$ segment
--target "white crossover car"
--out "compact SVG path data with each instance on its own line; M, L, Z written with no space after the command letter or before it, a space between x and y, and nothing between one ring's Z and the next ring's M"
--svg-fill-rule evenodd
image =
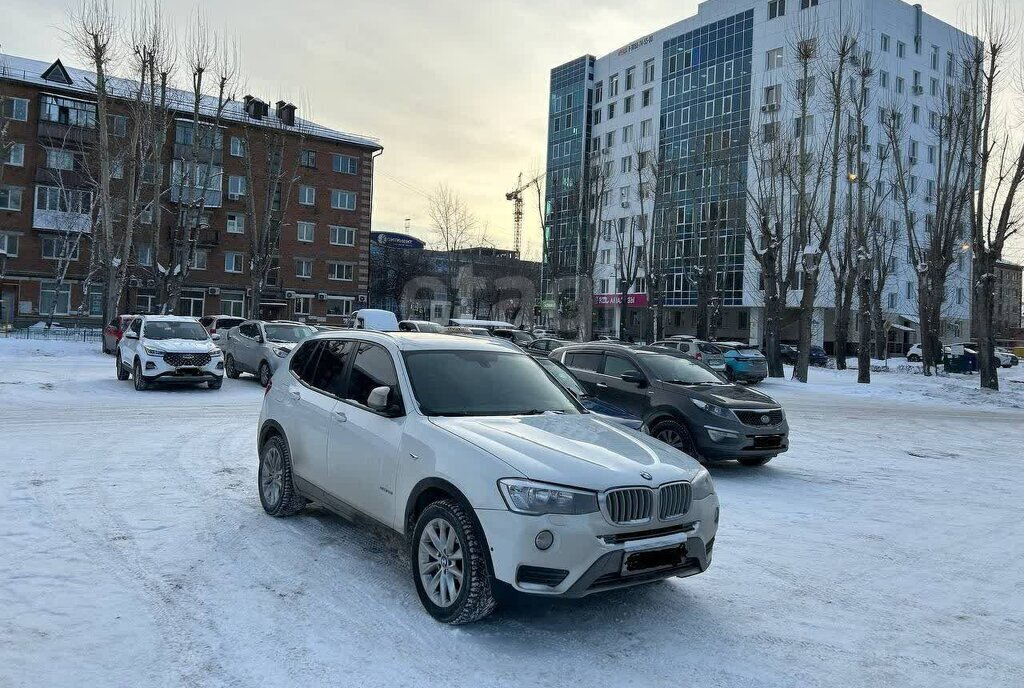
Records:
M207 331L195 317L142 315L133 320L118 343L116 355L116 374L118 380L133 379L136 390L142 391L154 384L207 383L211 389L219 389L223 383L224 367L221 350L216 346Z
M480 339L420 333L341 331L320 334L301 342L274 375L263 403L258 430L258 492L264 510L275 517L295 514L311 499L347 517L362 515L408 536L414 582L425 609L439 621L456 624L479 620L495 608L495 591L498 586L538 595L574 597L666 578L699 574L709 567L719 519L719 502L708 472L689 456L657 440L591 415L529 355Z

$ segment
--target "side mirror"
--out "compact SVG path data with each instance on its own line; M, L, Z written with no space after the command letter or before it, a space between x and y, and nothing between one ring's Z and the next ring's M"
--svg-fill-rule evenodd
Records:
M255 337L255 341L260 344L264 343L264 338L262 335L258 335Z
M623 372L620 378L622 381L635 384L638 386L642 387L646 385L646 378L639 372L634 370Z
M368 397L367 406L371 409L376 411L383 412L388 409L388 404L391 388L387 386L378 386L371 391Z
M139 339L139 335L132 331L128 331L123 334L123 338L128 339L138 340Z
M211 339L214 341L218 341L222 338L220 334L219 333L215 333L211 335Z

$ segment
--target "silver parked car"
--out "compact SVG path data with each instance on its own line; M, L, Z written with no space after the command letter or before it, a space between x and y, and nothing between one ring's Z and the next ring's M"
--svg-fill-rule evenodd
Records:
M228 331L226 337L219 342L225 356L225 374L231 378L238 378L241 373L246 372L256 375L262 386L266 387L279 363L285 359L298 342L316 333L314 328L298 322L249 320Z
M678 337L673 337L666 340L656 341L652 346L667 348L686 354L702 362L716 372L724 373L726 368L725 360L721 350L712 343L701 340Z

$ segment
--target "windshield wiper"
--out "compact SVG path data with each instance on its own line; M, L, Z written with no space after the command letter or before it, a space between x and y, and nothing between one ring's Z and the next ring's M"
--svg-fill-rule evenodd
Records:
M702 381L698 382L679 380L665 380L664 382L671 384L679 384L691 386L712 385L719 385L725 383L713 381Z

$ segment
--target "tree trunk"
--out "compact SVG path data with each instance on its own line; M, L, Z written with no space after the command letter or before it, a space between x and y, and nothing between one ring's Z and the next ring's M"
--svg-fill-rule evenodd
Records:
M817 289L818 276L817 272L818 266L814 265L812 270L805 269L805 275L804 288L801 294L797 360L793 374L793 379L806 383L808 379L809 360L813 326L814 302Z
M870 320L872 332L874 339L874 353L875 357L884 360L888 358L887 341L881 304L881 293L872 293L871 297Z
M994 353L995 335L993 326L994 312L994 297L992 283L994 268L994 260L990 260L988 256L977 256L975 260L975 268L976 280L974 285L977 329L978 359L981 388L998 391L999 387L996 358Z
M872 274L866 255L861 258L857 284L858 312L858 340L857 363L858 369L857 382L867 384L871 382L870 359L871 361L872 308L871 278Z

